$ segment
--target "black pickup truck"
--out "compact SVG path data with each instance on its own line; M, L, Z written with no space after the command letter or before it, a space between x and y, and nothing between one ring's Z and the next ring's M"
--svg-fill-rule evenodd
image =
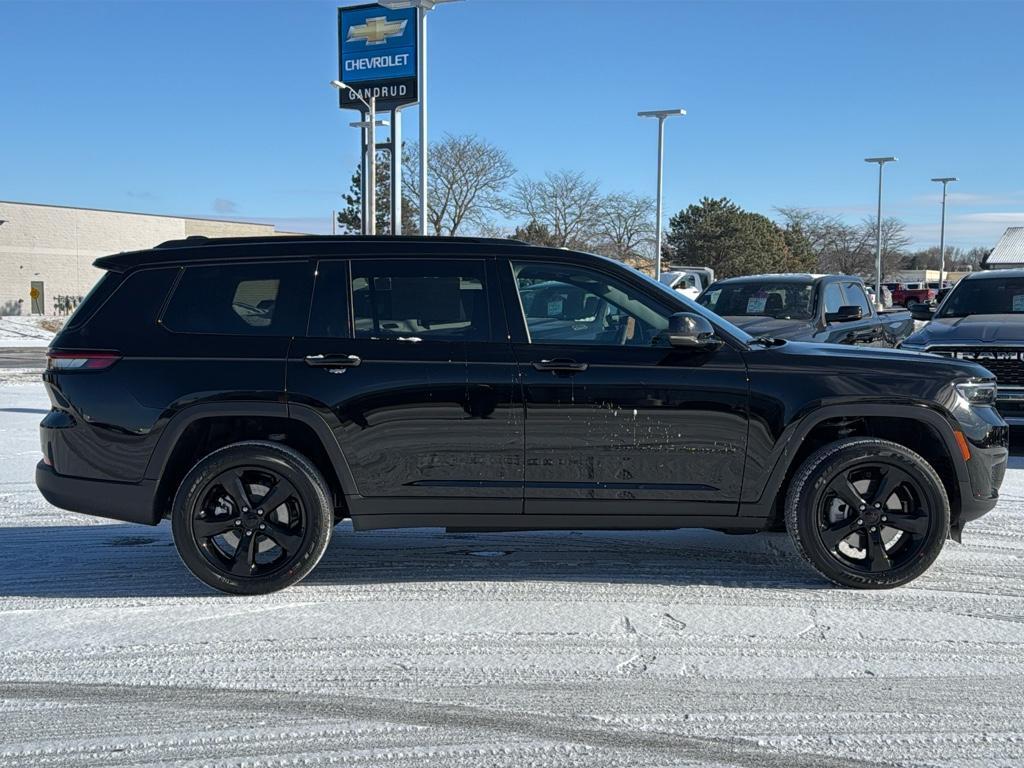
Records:
M924 304L912 305L911 311L916 320L930 321L923 329L910 336L900 345L902 349L929 352L957 359L978 362L996 376L998 382L997 409L1011 426L1024 426L1024 269L1003 269L975 273L965 276L949 292L936 309Z
M723 279L711 284L698 298L699 303L756 337L764 336L789 340L894 347L914 331L914 322L910 312L903 309L877 311L868 299L861 278L845 275L770 274Z

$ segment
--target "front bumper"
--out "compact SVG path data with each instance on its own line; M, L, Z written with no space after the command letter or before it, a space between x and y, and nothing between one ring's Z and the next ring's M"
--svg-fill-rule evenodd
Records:
M999 490L1005 475L1009 454L1009 427L1006 421L994 406L979 408L968 408L958 413L957 426L962 432L970 453L970 459L966 461L967 477L960 480L960 511L954 522L960 524L977 519L995 507L999 498Z
M135 484L93 480L60 475L41 460L36 467L35 482L43 497L52 505L70 511L129 522L156 525L161 520L154 509L155 481L145 481Z

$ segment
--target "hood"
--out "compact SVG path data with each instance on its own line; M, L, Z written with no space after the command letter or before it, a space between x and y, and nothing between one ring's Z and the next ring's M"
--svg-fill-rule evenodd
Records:
M726 320L737 326L753 336L768 336L789 339L796 339L813 335L812 320L788 319L778 319L768 316L744 316L724 316Z
M926 377L944 380L971 378L994 378L992 374L980 364L922 352L878 347L802 342L789 342L779 349L790 355L806 356L826 360L831 368L838 369L849 366L851 374L868 371L883 372L893 378L921 378Z
M906 339L905 344L918 346L967 343L990 344L994 346L1024 344L1024 314L995 314L993 315L970 315L965 317L933 319L923 328Z

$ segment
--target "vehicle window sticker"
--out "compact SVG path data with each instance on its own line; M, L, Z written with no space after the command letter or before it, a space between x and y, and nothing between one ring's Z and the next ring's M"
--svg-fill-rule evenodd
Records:
M1012 312L1024 312L1024 294L1014 294L1012 300Z
M767 296L762 294L753 296L748 299L746 311L747 314L760 314L764 312L767 300Z

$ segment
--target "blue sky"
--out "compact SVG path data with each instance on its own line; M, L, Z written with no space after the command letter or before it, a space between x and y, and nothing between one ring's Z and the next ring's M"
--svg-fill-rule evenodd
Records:
M951 189L946 242L956 246L993 245L1006 225L1024 223L1024 72L1019 43L1024 23L1024 3L836 3L467 0L440 7L429 19L431 134L475 133L506 149L521 173L536 176L550 169L579 169L598 179L607 191L654 192L656 123L635 117L637 110L683 106L690 114L667 123L666 214L704 196L729 196L745 207L771 215L774 206L810 206L856 219L874 214L876 171L861 158L892 153L901 159L886 170L886 212L904 219L919 246L938 243L939 187L931 176L960 176ZM333 2L0 2L0 199L278 222L282 227L324 232L357 160L359 138L326 82L337 75L336 6ZM405 112L406 138L415 137L416 109Z

